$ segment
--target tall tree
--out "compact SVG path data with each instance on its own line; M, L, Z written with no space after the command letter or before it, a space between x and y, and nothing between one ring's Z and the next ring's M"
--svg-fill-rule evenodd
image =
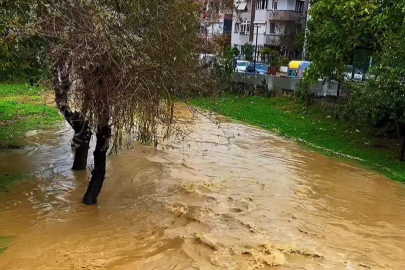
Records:
M398 135L403 135L403 141L399 157L404 162L405 148L405 70L404 64L405 62L405 11L402 17L397 22L402 26L397 30L393 28L386 31L380 38L381 50L374 55L374 59L377 63L372 69L373 78L369 79L364 85L360 85L354 88L349 103L351 109L363 122L375 124L383 122L390 121L396 124ZM394 8L405 10L405 5L402 3L397 3Z
M401 151L400 159L404 161L405 143L405 90L403 85L405 81L405 70L403 66L405 59L405 1L379 0L314 0L310 12L309 30L307 34L307 40L310 59L313 63L305 79L310 80L321 78L343 82L347 64L354 62L354 58L359 55L372 57L375 64L371 71L372 76L363 84L352 85L348 108L358 119L367 123L375 124L379 122L389 120L396 123L400 132L404 137L404 142Z
M30 23L30 16L27 15L32 8L31 3L20 1L2 1L0 4L0 18L2 18L0 25L0 81L29 80L31 84L40 81L45 81L52 77L52 68L49 64L49 59L45 48L49 45L45 39L32 33L28 35L23 35L22 30L26 24ZM64 78L64 86L60 86L56 96L56 102L57 106L75 132L73 137L72 144L75 148L74 160L72 170L85 170L87 166L87 159L89 146L92 133L86 120L80 111L72 111L68 105L68 96L70 88L69 77L68 72ZM85 107L80 110L86 111Z
M44 41L34 36L20 41L18 34L9 27L10 23L22 25L27 24L27 19L23 14L29 10L29 4L12 1L0 1L0 81L19 80L24 80L28 81L32 84L37 81L48 72L41 61L44 51L43 52Z
M46 54L48 58L48 67L54 70L53 85L57 102L66 119L72 123L83 121L88 130L96 134L97 141L94 153L94 166L88 188L83 198L83 202L88 205L96 203L105 178L107 153L111 148L119 149L122 133L137 134L139 139L145 142L155 142L159 136L169 136L172 122L174 98L186 96L191 90L202 91L200 78L205 78L198 66L197 50L199 9L195 2L184 0L117 0L113 1L101 0L38 0L31 4L29 12L25 13L30 22L22 27L15 25L15 29L21 32L21 36L38 36L47 42ZM73 112L72 108L83 108L81 112Z
M351 62L355 54L364 51L371 54L379 50L381 46L378 41L380 35L384 28L381 24L375 23L379 20L383 20L381 11L384 5L384 1L378 0L314 0L310 10L310 19L308 22L307 43L310 59L313 63L311 70L314 78L321 77L336 80L342 82L346 69L346 65Z

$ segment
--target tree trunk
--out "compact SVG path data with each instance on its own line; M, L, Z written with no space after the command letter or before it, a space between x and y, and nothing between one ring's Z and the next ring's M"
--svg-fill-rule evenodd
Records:
M338 119L339 119L338 106L340 95L340 93L341 83L339 82L338 81L337 92L335 107L335 118Z
M72 170L84 170L87 168L87 164L88 152L90 144L90 140L86 142L85 141L80 143L75 143L75 152L74 161L73 165Z
M85 170L87 167L87 160L89 147L92 134L88 121L83 118L80 113L75 112L76 116L73 117L72 126L75 131L75 134L73 138L72 145L75 149L75 154L74 161L72 169L75 170Z
M71 82L69 76L69 68L63 60L62 60L54 66L54 81L53 85L55 93L55 101L59 110L63 115L65 119L71 126L74 129L75 133L73 140L72 146L76 147L74 162L72 169L75 170L86 170L87 164L88 150L92 133L89 126L89 122L85 118L84 114L80 112L71 110L68 104L68 96L71 86Z
M82 202L87 205L91 205L96 204L99 195L105 178L106 170L106 165L107 151L109 147L109 142L111 135L111 128L108 126L102 126L97 129L96 137L97 139L95 150L93 153L94 157L94 168L92 171L92 175L86 192L83 198Z
M88 151L90 147L90 142L92 134L88 121L76 121L72 126L75 131L75 134L73 138L72 145L75 149L75 154L74 161L72 169L75 170L85 170L87 167L87 163Z
M400 161L402 161L403 163L405 156L404 158L405 152L405 136L404 134L402 147L400 155Z

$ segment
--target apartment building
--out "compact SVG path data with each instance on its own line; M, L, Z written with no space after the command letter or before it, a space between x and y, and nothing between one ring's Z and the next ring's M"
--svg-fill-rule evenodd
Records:
M232 31L233 7L233 0L197 0L200 2L202 10L201 13L202 19L201 17L200 32L201 36L205 39L210 40L216 37L216 36L231 35Z
M204 39L211 40L218 36L231 35L232 31L232 19L233 15L231 14L219 14L216 20L214 21L204 21L201 23L200 32L201 35Z
M232 27L232 34L231 41L232 45L242 51L244 45L249 44L256 46L256 40L258 53L264 47L269 47L280 52L281 55L290 59L298 57L299 52L293 47L294 41L297 35L305 26L309 0L235 0L235 6L234 19Z

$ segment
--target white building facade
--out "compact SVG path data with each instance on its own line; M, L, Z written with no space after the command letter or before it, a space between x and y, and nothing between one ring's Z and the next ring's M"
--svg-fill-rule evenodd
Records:
M225 4L225 2L230 0L198 0L202 8L201 12L201 16L200 33L204 39L211 40L218 36L231 35L232 31L232 20L233 16L232 11L233 9Z
M210 40L214 39L215 37L228 35L230 36L232 32L232 14L219 14L217 19L214 21L209 22L204 20L201 24L200 31L201 36L205 39Z
M255 47L257 41L257 52L266 47L272 48L283 56L291 59L299 57L298 52L293 46L295 39L305 26L309 0L235 0L235 10L234 19L232 25L232 29L231 46L238 48L242 53L244 45L251 44Z

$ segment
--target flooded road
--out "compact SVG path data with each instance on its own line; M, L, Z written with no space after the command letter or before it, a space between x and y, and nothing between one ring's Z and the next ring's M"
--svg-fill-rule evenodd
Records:
M88 173L71 173L72 155L69 142L72 134L66 130L44 133L28 139L33 145L24 149L0 152L0 173L28 171L32 180L19 185L12 193L0 194L0 236L13 236L12 246L0 257L0 269L113 269L204 269L405 269L405 185L389 181L375 174L304 149L295 143L280 138L262 130L214 117L211 119L222 123L218 126L203 116L193 117L189 114L183 118L183 127L189 131L183 142L179 137L174 137L154 150L145 146L135 145L133 150L125 150L109 158L107 179L97 206L89 207L79 203L87 185Z

